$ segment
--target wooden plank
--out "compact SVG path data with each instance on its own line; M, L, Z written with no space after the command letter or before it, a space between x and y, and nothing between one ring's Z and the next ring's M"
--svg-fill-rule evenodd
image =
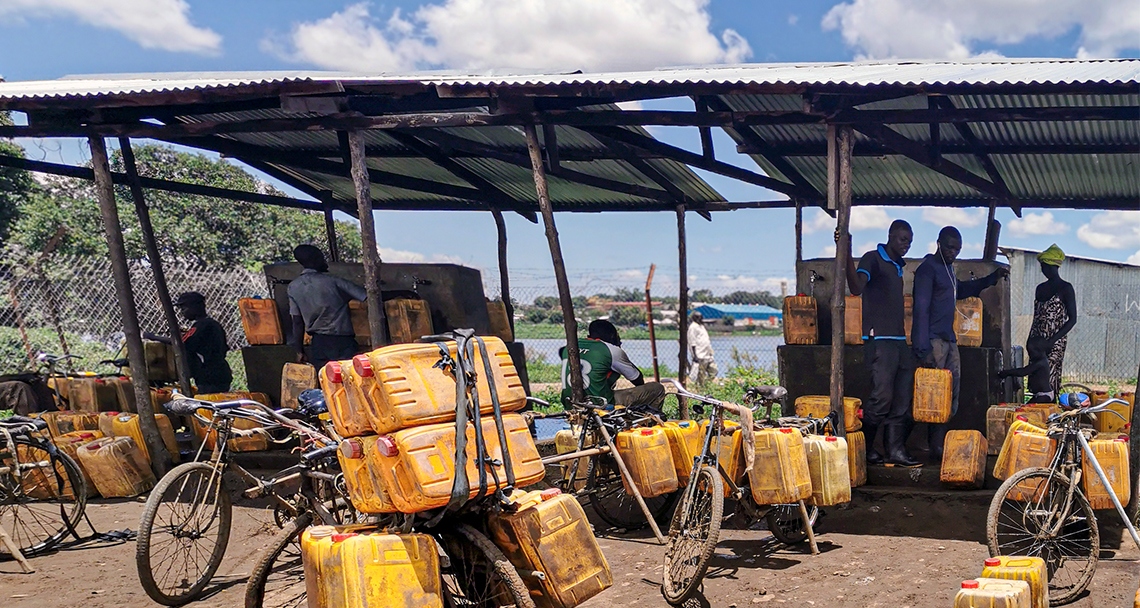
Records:
M512 336L514 335L514 310L510 292L507 250L508 241L505 220L501 211L494 209L491 210L496 227L497 239L497 253L500 281L500 296L507 314L508 321Z
M357 200L362 242L362 254L367 296L370 337L372 347L377 348L388 343L387 329L380 284L380 261L376 236L370 184L362 134L357 131L350 131L347 135L348 150L351 160L351 172Z
M855 124L853 128L895 150L901 154L953 180L968 186L982 193L998 198L1003 198L1003 192L993 183L956 164L944 159L936 165L932 163L926 147L919 142L910 139L883 125L861 124Z
M834 261L834 276L831 308L832 321L830 386L831 410L839 418L834 432L841 437L845 437L844 378L844 326L846 283L842 278L846 276L850 243L849 229L852 195L851 151L854 140L854 134L850 126L828 126L829 149L834 150L833 163L829 163L829 184L834 184L829 190L829 207L835 208L837 213L837 232L836 255Z
M1124 154L1131 155L1140 154L1140 143L1018 143L1014 144L1006 143L980 144L976 147L965 143L942 141L941 146L942 155L973 154L978 151L990 155L1016 155L1020 154L1037 155L1117 155ZM736 146L737 152L744 154L760 154L770 151L785 157L810 156L822 156L826 154L826 142L789 142L771 143L766 146L757 146L744 142ZM858 141L853 154L857 157L873 157L899 154L895 150L873 141Z
M687 240L685 215L686 209L684 205L677 205L676 210L677 223L679 283L678 294L679 360L678 380L684 385L688 382L688 340L687 336L689 310L687 267ZM687 400L679 398L679 414L682 419L689 419L689 410Z

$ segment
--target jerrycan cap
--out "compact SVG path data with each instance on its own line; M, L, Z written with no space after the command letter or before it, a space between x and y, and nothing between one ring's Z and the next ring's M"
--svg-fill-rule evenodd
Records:
M687 421L682 421L677 423L678 426L682 428L689 428L692 424L691 422L686 420Z
M344 458L351 459L359 459L363 457L363 445L359 440L353 439L348 439L341 443L338 449L340 453Z
M861 407L856 410L856 417L860 419L863 419L864 415L864 411Z
M101 378L95 378L95 383L98 384L105 384L107 381L105 379Z
M650 428L643 428L645 429L641 429L641 435L646 436L648 436L654 434L654 429Z
M1018 415L1017 417L1016 415L1016 420L1018 420L1024 422L1028 422L1028 418L1026 416L1022 415Z
M962 589L979 589L979 582L976 580L965 580L967 581L962 581L961 586Z
M1128 439L1125 437L1117 437L1114 441L1118 442L1127 443Z
M826 438L825 436L825 441L830 442L837 442L838 438L834 436L827 436Z
M343 370L340 362L332 361L326 364L329 380L333 383L339 384L343 382Z
M789 428L780 428L779 431L783 433L792 433L793 431L793 429Z
M549 488L551 489L544 490L541 494L541 499L544 501L552 499L560 495L562 491L558 488Z
M344 533L333 533L331 536L331 541L335 543L342 542L347 539L356 536L357 534L353 532L348 532Z
M128 413L122 413L117 416L117 420L121 422L127 422L131 420L132 414Z
M392 437L388 435L378 436L376 440L376 445L379 452L382 456L389 457L394 457L398 455L399 451L398 446Z
M93 433L88 432L84 432L79 435L79 438L84 439L92 439L95 437Z
M988 558L984 560L984 566L989 567L995 567L1001 565L1001 560L998 558Z
M370 360L367 355L363 355L358 355L353 358L353 365L356 372L363 377L373 377L373 372Z
M331 526L314 526L309 529L309 534L310 538L323 538L331 536L336 532L335 528Z

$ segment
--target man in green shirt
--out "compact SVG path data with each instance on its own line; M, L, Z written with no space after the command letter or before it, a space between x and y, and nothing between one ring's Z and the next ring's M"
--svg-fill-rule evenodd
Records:
M578 341L582 370L583 383L586 395L604 398L608 404L624 406L628 408L648 410L659 414L666 394L664 386L658 382L646 383L641 372L630 360L627 354L620 348L621 342L616 326L606 320L595 320L588 326L588 337ZM562 359L562 399L567 400L571 397L566 350L564 346L559 352ZM633 388L615 391L614 387L620 375L634 384Z

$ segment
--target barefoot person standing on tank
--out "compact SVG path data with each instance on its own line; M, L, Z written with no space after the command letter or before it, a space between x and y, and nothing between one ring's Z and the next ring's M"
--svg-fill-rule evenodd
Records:
M1062 366L1067 344L1067 335L1077 321L1077 312L1074 287L1059 276L1059 270L1065 259L1065 253L1054 243L1037 256L1041 271L1047 280L1036 287L1033 318L1028 338L1044 338L1048 351L1048 357L1053 395L1057 397L1062 381Z

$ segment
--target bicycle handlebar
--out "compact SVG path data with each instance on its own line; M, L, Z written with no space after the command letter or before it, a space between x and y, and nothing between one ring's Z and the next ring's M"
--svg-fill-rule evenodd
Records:
M1108 409L1108 405L1115 404L1128 405L1127 401L1117 398L1113 398L1092 406L1064 411L1057 414L1053 414L1049 416L1048 420L1052 422L1070 418L1078 417L1085 414L1099 414L1107 411L1117 416L1123 421L1128 422L1126 418L1118 412L1114 410Z

